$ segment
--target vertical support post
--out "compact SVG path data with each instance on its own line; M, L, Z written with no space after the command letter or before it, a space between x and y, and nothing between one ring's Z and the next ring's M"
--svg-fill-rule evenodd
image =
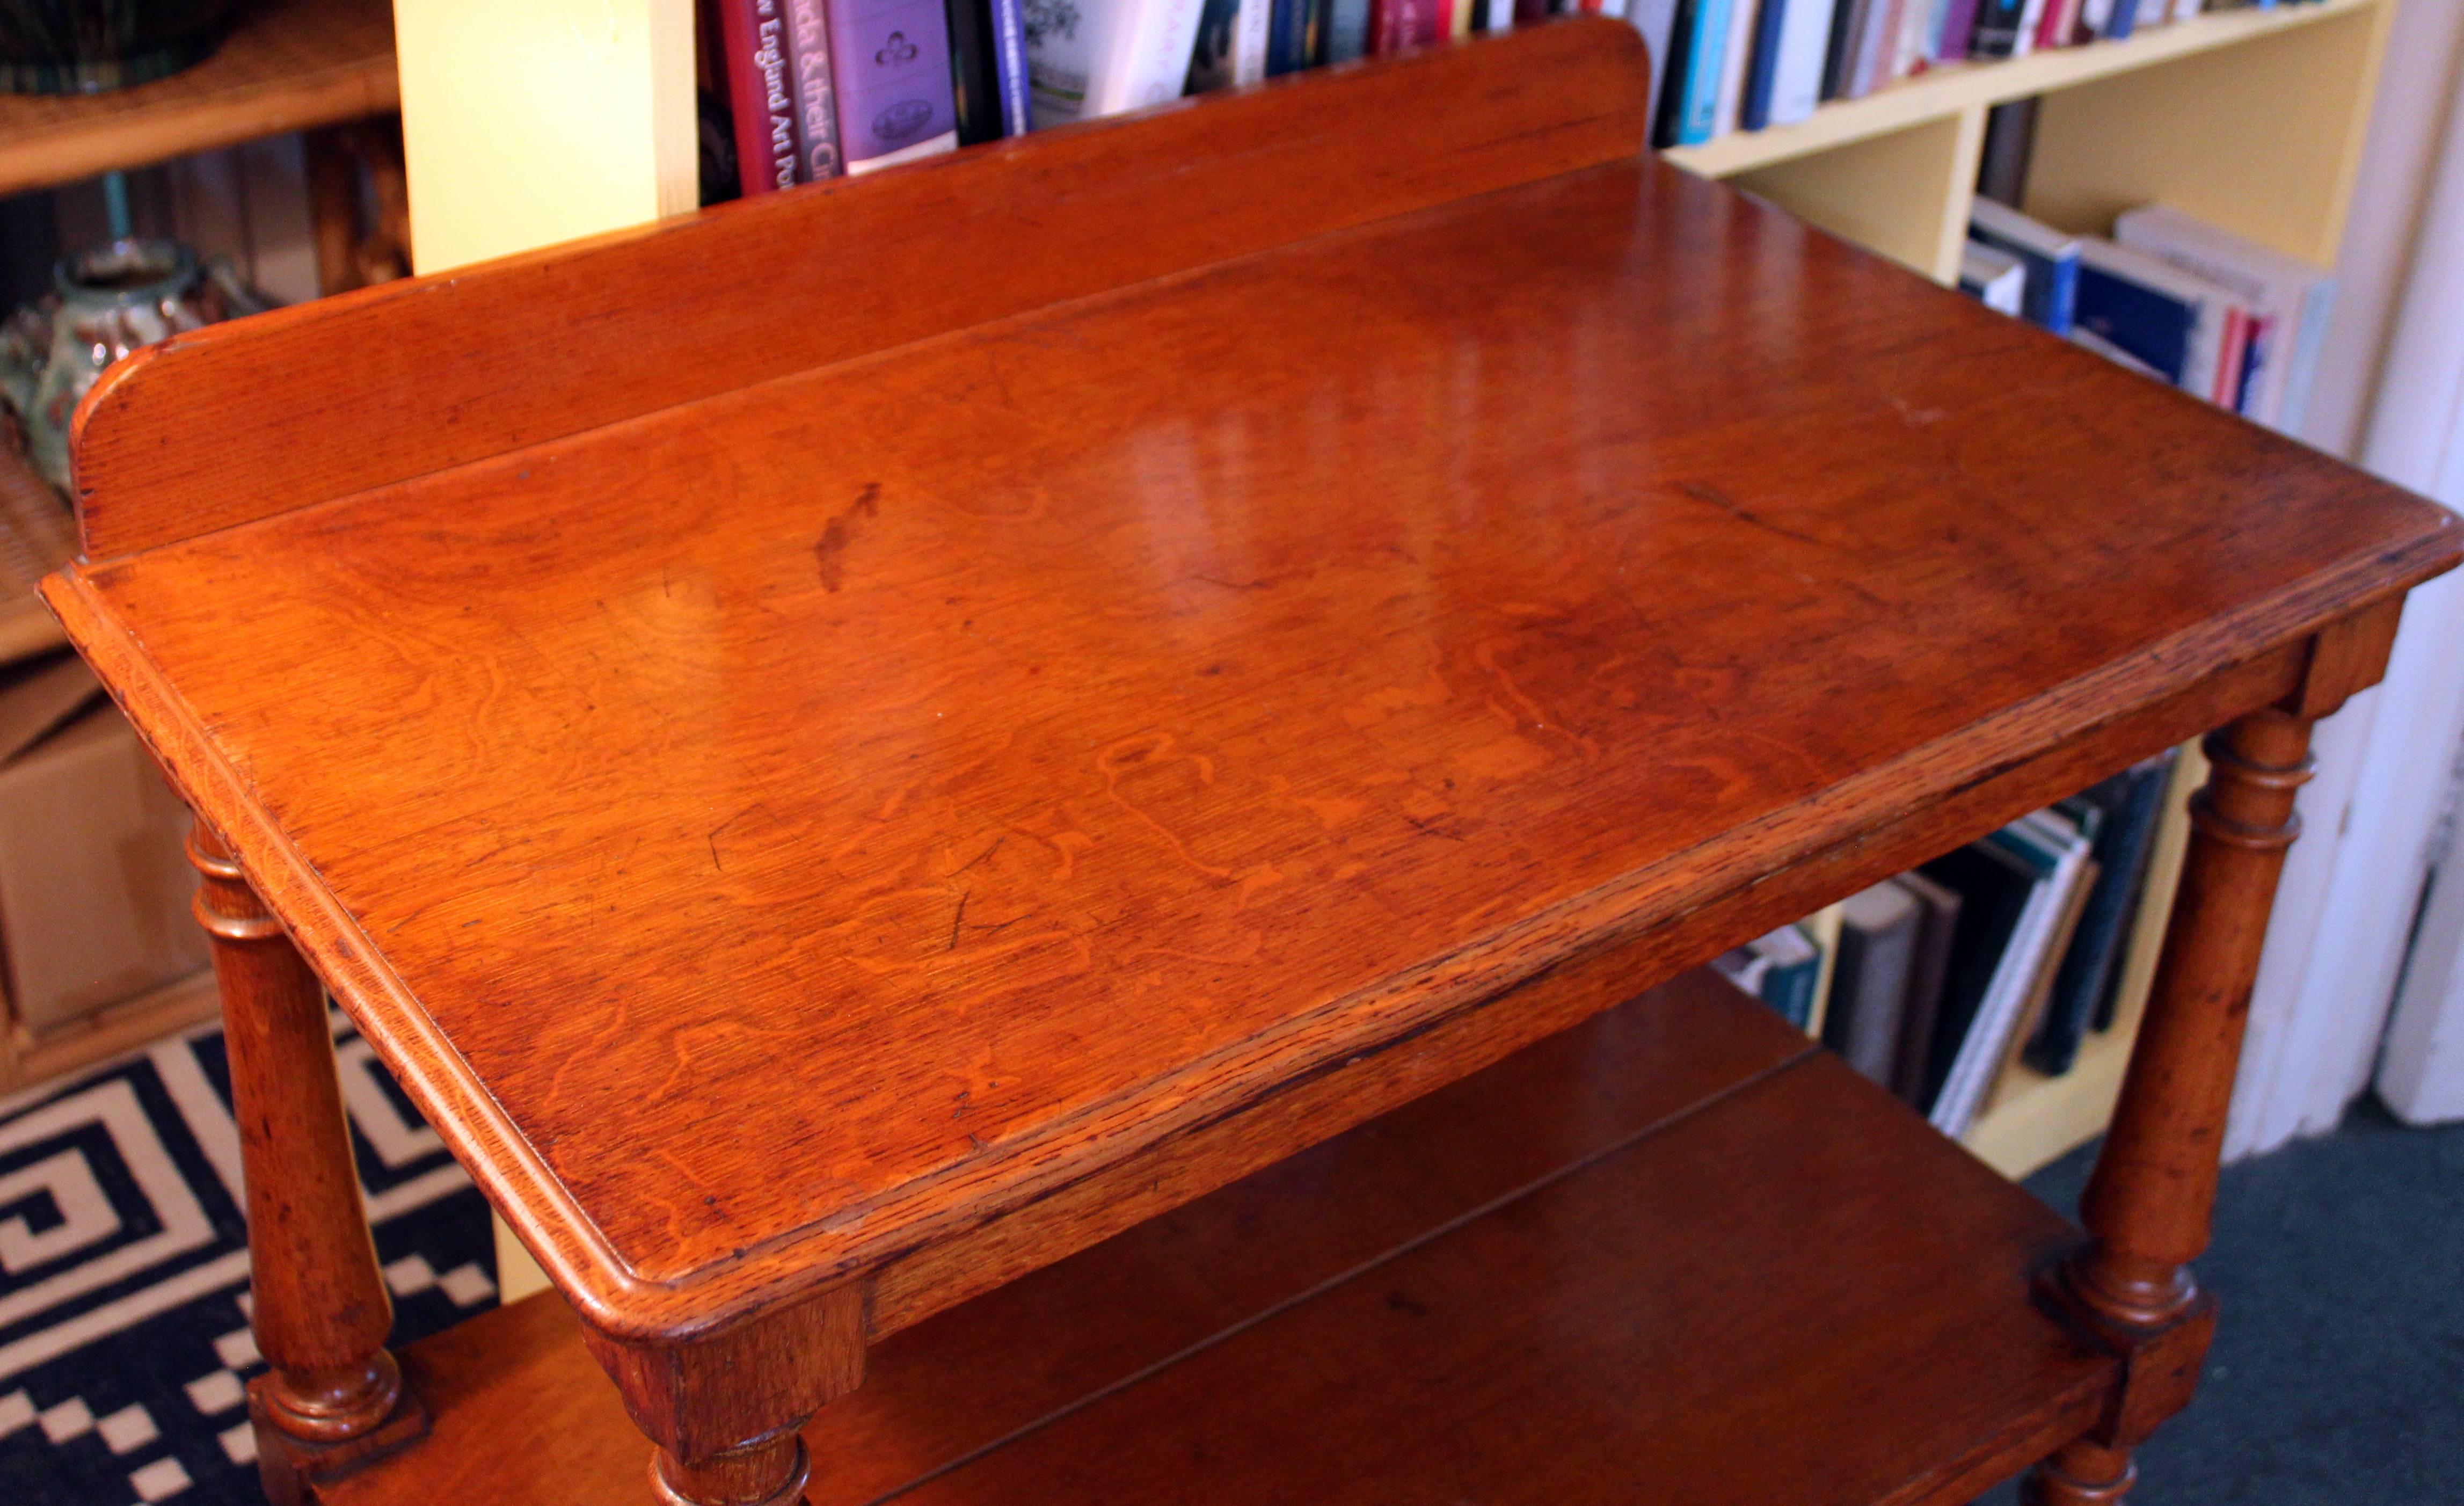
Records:
M2050 1296L2125 1360L2124 1379L2101 1428L2057 1452L2032 1476L2026 1497L2035 1506L2094 1506L2122 1500L2136 1478L2130 1453L2161 1422L2189 1403L2212 1331L2213 1304L2193 1279L2189 1264L2208 1246L2223 1134L2251 997L2278 875L2299 829L2294 798L2309 775L2310 718L2273 707L2244 717L2205 741L2212 771L2190 806L2193 836L2145 1018L2115 1117L2080 1208L2091 1241L2050 1280Z
M302 142L307 170L309 198L320 295L329 297L363 285L358 264L360 219L358 171L345 128L329 126L303 133Z
M799 1506L810 1464L799 1429L822 1406L862 1384L867 1332L865 1289L852 1281L768 1311L722 1331L674 1342L615 1339L583 1322L584 1341L616 1384L633 1421L654 1445L649 1470L651 1494L660 1506Z
M200 821L191 829L188 854L203 877L193 908L211 940L245 1176L253 1288L252 1328L270 1371L250 1384L250 1406L267 1494L279 1506L303 1500L307 1482L418 1438L427 1423L384 1344L393 1317L365 1219L347 1133L321 987L220 837Z

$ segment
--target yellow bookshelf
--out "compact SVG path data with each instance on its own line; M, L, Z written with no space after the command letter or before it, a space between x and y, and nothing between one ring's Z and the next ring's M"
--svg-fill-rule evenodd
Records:
M1947 283L1955 276L1989 109L2003 102L2042 96L2026 210L2072 232L2103 232L2118 210L2159 199L2286 253L2323 264L2333 260L2360 158L2393 0L2314 0L2267 9L2223 11L2145 29L2129 39L1932 70L1863 98L1824 106L1809 121L1667 151L1666 159L1701 175L1729 180L1821 226Z

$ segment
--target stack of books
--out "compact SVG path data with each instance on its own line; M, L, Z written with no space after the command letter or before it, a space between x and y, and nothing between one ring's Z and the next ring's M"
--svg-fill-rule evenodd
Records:
M1068 122L1094 118L1291 71L1511 28L1559 12L1623 13L1621 0L701 0L705 120L715 105L725 123L704 146L733 146L733 185L746 196L875 168Z
M1644 33L1666 83L1656 117L1655 145L1696 145L1738 130L1758 130L1806 120L1824 101L1862 97L1902 78L1947 63L2020 56L2038 51L2128 38L2135 31L2215 10L2273 7L2280 0L1605 0L1605 13L1628 15Z
M1782 928L1717 960L1713 966L1920 1111L1946 1135L1965 1135L2018 1063L2047 1076L2069 1073L2090 1034L2111 1029L2118 1017L2124 959L2141 925L2163 923L2144 900L2175 756L2170 751L1789 927Z
M2287 433L2298 432L2327 331L2334 288L2329 273L2159 204L2133 209L2116 218L2111 238L2067 235L2001 204L1979 199L1973 210L1959 277L1962 288L1993 307L2022 317L2136 369Z

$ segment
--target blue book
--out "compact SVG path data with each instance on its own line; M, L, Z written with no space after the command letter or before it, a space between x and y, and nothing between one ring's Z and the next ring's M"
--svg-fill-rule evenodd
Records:
M1699 144L1710 140L1716 122L1718 100L1733 0L1695 0L1685 50L1686 67L1679 108L1677 138L1678 144Z
M1970 238L2018 257L2027 268L2022 315L2057 335L2068 335L2075 321L2079 271L2079 246L2078 240L1997 202L1979 198L1971 206Z
M1763 0L1752 36L1752 52L1747 74L1746 91L1741 113L1741 124L1747 130L1761 130L1770 123L1774 86L1778 73L1783 34L1791 0ZM1794 0L1798 4L1808 4L1811 0Z
M2141 0L2115 0L2102 34L2105 38L2117 40L2125 39L2132 34Z
M992 51L1004 136L1020 136L1031 130L1030 90L1022 0L988 0L992 24Z
M1371 0L1331 0L1328 9L1326 27L1326 60L1331 63L1353 60L1366 55L1371 15Z
M1326 0L1275 0L1270 11L1266 69L1269 78L1311 67L1321 60L1317 55L1319 34L1326 14Z

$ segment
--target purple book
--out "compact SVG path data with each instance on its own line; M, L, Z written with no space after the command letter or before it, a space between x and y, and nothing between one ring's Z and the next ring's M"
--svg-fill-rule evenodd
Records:
M1937 60L1946 62L1963 60L1969 56L1970 42L1974 32L1978 0L1949 0L1944 16Z
M955 147L957 142L950 49L944 0L846 0L826 5L841 150L847 172L855 173Z

